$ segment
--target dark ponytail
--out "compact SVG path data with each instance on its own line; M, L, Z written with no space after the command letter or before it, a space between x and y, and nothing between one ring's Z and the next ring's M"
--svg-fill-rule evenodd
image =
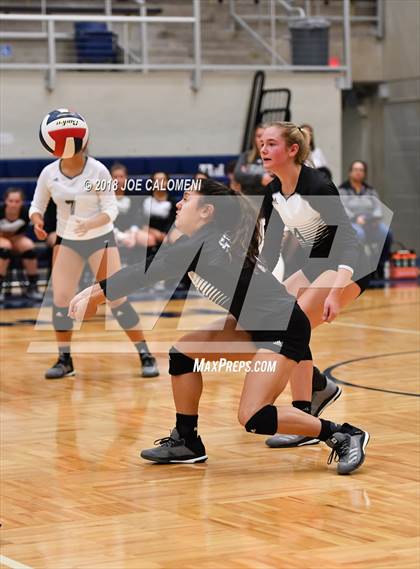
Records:
M248 263L255 265L258 259L261 236L257 212L246 196L213 180L209 179L203 180L198 190L201 195L204 202L213 205L214 209L214 221L220 229L222 231L227 233L231 241L232 253L242 257L244 249L247 251L246 258Z

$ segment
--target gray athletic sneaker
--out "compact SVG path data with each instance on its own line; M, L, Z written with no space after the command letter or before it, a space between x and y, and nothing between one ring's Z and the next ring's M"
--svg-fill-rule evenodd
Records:
M169 437L162 438L155 441L156 448L142 450L140 456L144 459L163 464L176 463L200 463L206 461L207 457L205 449L200 437L186 445L186 441L181 438L175 427L171 432Z
M148 378L153 377L159 376L159 370L157 366L156 359L148 352L140 352L140 357L142 369L142 374L141 372L142 377Z
M318 439L306 436L300 435L291 435L277 434L265 440L266 445L272 448L291 448L303 446L308 446L317 444L320 442Z
M325 377L326 381L326 387L322 390L318 391L314 391L312 395L311 406L311 414L316 417L320 416L325 409L339 398L342 392L342 388L337 384L329 378Z
M365 459L365 449L369 441L370 436L368 432L363 431L346 423L341 426L340 431L335 433L326 443L332 450L328 459L328 465L333 461L338 462L337 467L338 474L349 474L361 466Z
M317 417L331 404L339 398L342 392L342 388L334 382L326 377L326 387L322 390L313 392L311 403L311 414ZM314 445L320 442L318 439L310 437L298 435L290 435L276 434L265 441L267 446L271 448L290 448Z
M57 362L50 368L45 372L45 379L60 379L66 377L74 376L75 372L73 367L73 363L71 358L64 358L59 355Z

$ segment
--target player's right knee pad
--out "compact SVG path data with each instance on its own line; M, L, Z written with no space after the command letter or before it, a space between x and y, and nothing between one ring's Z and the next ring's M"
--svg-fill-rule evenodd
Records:
M111 308L112 313L119 324L124 330L128 330L135 327L139 322L139 317L137 313L130 302L128 300L116 307Z
M258 411L249 419L245 425L246 431L251 432L257 434L269 435L273 435L277 433L278 423L277 408L272 405L266 405Z
M0 247L0 258L3 259L10 259L11 257L11 250L9 249Z
M180 352L174 347L172 347L169 352L169 375L175 376L193 372L194 370L194 360L188 356Z
M60 332L69 331L73 329L73 320L67 315L68 311L68 307L60 307L53 304L52 311L53 309L53 326L56 331Z

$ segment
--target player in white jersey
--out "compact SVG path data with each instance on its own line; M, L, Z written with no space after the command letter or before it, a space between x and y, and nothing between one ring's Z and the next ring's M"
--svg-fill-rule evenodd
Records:
M76 291L86 260L96 278L107 278L121 268L119 252L114 239L113 222L118 213L111 175L105 166L100 162L80 151L72 157L55 161L44 168L39 177L29 213L37 237L42 240L47 238L43 216L51 197L57 207L57 238L54 250L52 277L53 299L53 321L59 352L58 361L45 372L45 379L57 379L75 374L70 350L73 322L67 315L69 303ZM112 313L135 346L140 356L143 377L153 377L159 374L155 359L150 353L140 326L138 315L125 296L116 302L110 303Z
M271 256L270 269L277 264L281 235L286 227L292 232L307 255L307 260L301 268L284 281L287 290L297 298L299 304L309 319L312 330L324 322L331 322L343 308L358 297L367 287L370 272L364 253L341 203L338 192L333 183L320 172L305 165L309 150L308 132L292 123L278 122L267 126L262 137L261 155L265 168L276 177L269 187L272 206L279 215L273 212L267 230L263 254L267 259ZM314 368L312 358L300 362L291 380L291 386L294 406L308 413L317 416L341 395L341 388ZM320 442L312 437L277 435L267 441L268 446L277 448L303 446Z

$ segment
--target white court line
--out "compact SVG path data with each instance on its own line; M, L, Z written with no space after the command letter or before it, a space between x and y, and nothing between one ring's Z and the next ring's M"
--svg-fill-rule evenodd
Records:
M378 331L402 333L414 335L420 335L420 331L412 330L409 329L393 328L377 326L363 324L359 324L346 322L333 322L334 325L339 326L350 327L364 329L378 330Z
M5 565L5 566L10 568L11 569L32 569L32 568L28 566L13 560L5 556L0 554L0 564Z

